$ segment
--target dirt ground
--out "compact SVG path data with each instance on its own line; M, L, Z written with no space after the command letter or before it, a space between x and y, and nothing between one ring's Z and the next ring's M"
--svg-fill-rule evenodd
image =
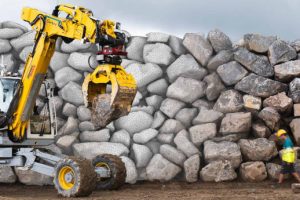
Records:
M254 200L260 199L265 200L273 200L277 199L288 200L300 200L300 194L294 194L290 188L291 182L286 182L282 185L278 185L273 182L253 183L234 182L226 183L200 183L189 184L181 182L173 182L168 184L156 183L141 183L134 185L126 185L117 191L95 191L90 197L81 199L118 200L143 200L141 199L149 200L153 199L158 200L183 200L187 199L202 200L218 200L222 199L231 200L241 200L245 199ZM42 187L36 186L12 185L8 185L0 184L0 199L31 199L63 199L57 195L55 189L51 186Z

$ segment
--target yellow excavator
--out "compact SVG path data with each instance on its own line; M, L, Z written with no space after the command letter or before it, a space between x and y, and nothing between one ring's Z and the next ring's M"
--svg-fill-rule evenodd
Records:
M58 155L46 149L53 143L57 132L57 125L55 107L50 101L54 93L53 85L46 81L46 76L50 60L54 52L57 39L61 37L64 42L69 43L75 39L83 42L96 43L101 47L98 57L99 66L90 74L86 75L82 88L85 105L92 109L92 121L97 128L104 127L113 120L128 113L130 109L137 90L135 79L120 66L122 56L127 55L124 51L125 36L120 29L120 24L109 20L100 21L94 18L91 11L82 7L65 4L56 6L51 16L33 8L24 8L22 12L22 19L30 24L36 32L34 47L27 59L22 77L4 71L0 72L0 166L9 166L22 168L26 170L32 170L53 177L55 187L60 195L67 197L88 196L96 187L103 189L117 189L125 182L126 172L124 164L119 157L107 154L96 156L92 161L83 158ZM47 95L47 115L37 115L34 110L36 99L43 84Z

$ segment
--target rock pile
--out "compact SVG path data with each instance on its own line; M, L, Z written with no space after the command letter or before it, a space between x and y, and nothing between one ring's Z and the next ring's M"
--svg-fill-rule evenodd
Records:
M288 43L274 36L264 36L257 34L246 34L239 44L233 44L228 36L218 29L209 32L207 37L194 33L187 33L183 39L163 33L150 33L145 37L131 36L127 47L128 57L123 60L122 66L136 78L138 90L131 113L109 124L105 129L97 130L91 122L91 111L83 106L81 86L84 77L91 69L87 60L92 54L91 64L96 65L95 54L98 48L92 44L80 44L79 40L68 44L58 40L48 73L48 78L59 90L58 95L51 100L55 104L58 116L59 131L54 144L49 148L56 152L71 155L77 155L90 158L103 153L111 153L121 157L127 168L127 182L132 184L139 180L150 180L167 181L178 178L191 182L201 181L231 181L239 176L246 181L261 181L269 177L276 180L278 173L278 153L275 143L269 138L272 132L280 127L290 128L297 143L300 144L300 98L300 62L297 55L300 51L299 41ZM0 28L0 47L3 63L9 71L22 73L24 62L32 47L34 33L13 22L2 22ZM26 184L50 184L49 179L29 172L4 167L0 169L0 182L14 182L18 180ZM39 112L45 110L43 100L45 93L41 89L37 103Z

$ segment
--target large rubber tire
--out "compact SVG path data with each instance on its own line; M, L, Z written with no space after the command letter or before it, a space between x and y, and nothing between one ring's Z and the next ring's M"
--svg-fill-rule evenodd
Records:
M108 154L104 154L98 156L93 159L92 163L95 168L99 164L103 166L103 165L110 170L110 178L101 178L99 174L97 177L97 189L106 190L116 190L120 188L121 186L125 184L126 176L126 170L125 165L119 157L114 155Z
M91 162L91 161L83 158L73 157L66 157L57 163L55 170L54 184L58 194L64 197L81 197L88 196L92 193L96 186L97 180L97 175ZM67 173L72 175L71 183L65 178Z

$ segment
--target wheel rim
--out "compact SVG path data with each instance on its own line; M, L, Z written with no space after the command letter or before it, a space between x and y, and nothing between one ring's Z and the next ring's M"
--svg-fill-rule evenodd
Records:
M98 162L97 164L96 162L95 169L100 168L105 168L110 171L110 168L108 164L104 162ZM97 181L101 181L102 182L107 180L108 179L110 178L106 178L100 177L101 176L97 174Z
M58 177L59 183L62 189L65 190L69 190L73 188L75 184L75 174L73 169L69 166L65 166L63 167L62 167L59 173Z

